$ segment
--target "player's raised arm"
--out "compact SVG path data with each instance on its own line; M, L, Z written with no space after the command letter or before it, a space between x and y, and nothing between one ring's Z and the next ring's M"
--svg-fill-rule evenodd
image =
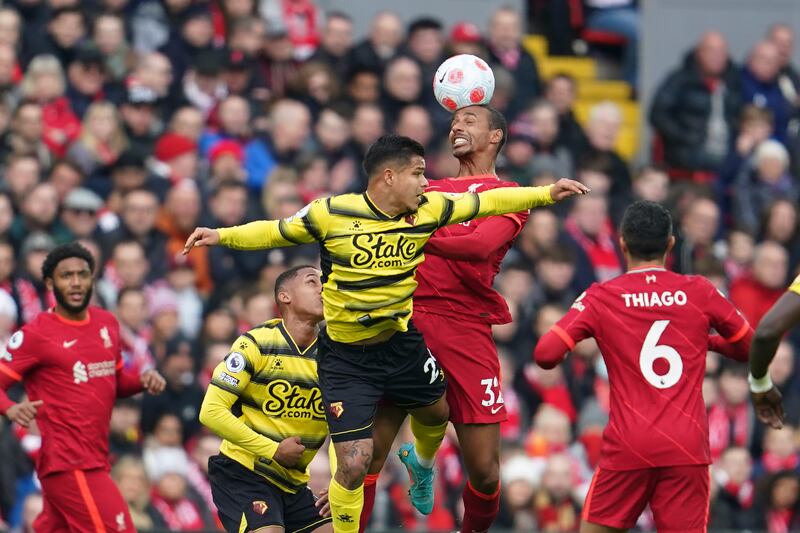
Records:
M509 188L498 188L476 194L466 194L449 198L453 203L452 208L446 205L442 226L493 215L500 215L522 211L537 207L550 205L576 195L586 194L590 192L589 188L579 182L564 178L549 186ZM451 213L447 217L447 211L451 209Z
M567 353L573 350L577 343L594 335L593 325L598 322L594 314L594 309L590 288L576 299L568 313L563 317L538 341L533 354L534 359L537 365L545 369L551 369L563 361Z
M285 219L277 220L256 221L243 225L216 229L206 228L198 228L190 235L185 244L183 255L188 254L193 247L221 245L234 249L247 250L253 250L283 247L309 243L322 240L326 232L327 218L328 213L325 200L316 200L302 209L293 216Z

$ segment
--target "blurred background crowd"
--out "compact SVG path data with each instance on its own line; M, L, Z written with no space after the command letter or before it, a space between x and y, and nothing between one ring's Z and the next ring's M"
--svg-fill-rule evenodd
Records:
M430 83L440 61L455 53L475 53L492 64L497 84L492 104L505 113L511 129L497 174L525 186L549 183L561 176L573 176L590 186L594 193L553 209L535 209L504 264L496 286L509 302L514 322L494 328L503 368L503 396L511 418L503 424L502 501L498 530L575 532L608 415L608 381L601 355L592 340L581 343L561 368L546 372L531 364L531 348L587 286L625 271L614 230L627 203L639 198L663 203L673 211L678 243L668 265L678 272L707 275L755 325L797 273L800 262L800 143L798 139L800 76L792 63L793 29L780 23L768 29L746 57L730 57L726 36L710 29L660 83L647 109L639 110L637 81L638 6L630 0L530 1L525 12L499 7L488 20L448 25L423 15L406 24L393 12L376 15L365 39L357 41L348 11L325 11L311 0L6 0L0 12L0 341L54 303L41 281L40 266L56 244L79 239L98 259L95 302L115 312L123 328L125 364L138 369L158 367L168 382L165 395L119 401L111 419L113 474L140 530L212 531L218 527L207 476L207 461L220 444L196 419L211 372L238 333L277 315L272 293L274 278L288 266L319 261L314 246L258 252L197 248L187 258L178 253L195 225L216 227L290 216L313 198L363 189L366 179L359 163L367 147L385 131L407 135L427 146L428 179L452 176L459 170L448 143L449 115L434 101ZM790 426L775 432L758 424L750 407L746 368L709 353L703 392L709 416L712 457L711 528L788 532L800 524L800 391L796 361L797 337L783 341L769 373L785 396ZM412 510L406 495L407 476L398 462L389 462L379 482L373 527L446 532L455 528L465 478L456 441L448 438L439 455L438 504L426 521ZM41 444L35 426L27 430L0 421L0 530L27 532L42 503L32 465ZM313 490L328 486L328 461L323 453L311 466ZM651 127L653 146L637 146L637 131ZM639 519L642 531L653 527L647 512ZM595 57L609 64L604 75L595 66Z

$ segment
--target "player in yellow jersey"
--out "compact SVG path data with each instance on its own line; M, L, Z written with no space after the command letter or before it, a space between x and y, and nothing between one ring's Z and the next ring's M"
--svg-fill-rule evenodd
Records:
M388 134L375 142L367 152L363 164L370 181L365 192L316 200L288 219L254 222L243 226L219 229L197 228L187 241L184 254L196 246L222 245L239 249L260 249L319 242L321 250L324 314L327 326L320 331L319 364L320 383L338 466L328 490L336 533L357 532L363 500L363 483L373 452L372 427L378 401L383 398L410 412L415 444L406 464L412 476L411 499L417 510L429 514L433 506L433 460L444 436L449 414L444 397L445 377L411 320L416 267L424 260L423 247L433 232L444 226L491 215L510 213L550 204L590 190L577 182L563 178L549 187L526 187L459 194L426 192L424 147L410 138Z
M772 382L768 372L768 368L785 333L791 328L800 324L800 275L792 283L789 288L777 301L761 320L756 329L750 350L750 373L749 378L752 400L759 419L774 428L783 427L784 413L781 394Z
M331 518L323 516L315 505L316 499L306 484L309 478L307 467L326 438L328 431L318 379L316 358L318 326L323 317L320 272L311 266L298 266L285 271L276 279L275 296L283 318L269 321L244 333L234 343L229 354L215 369L200 412L200 421L224 439L219 454L209 459L209 474L213 498L223 525L228 533L259 532L332 532Z

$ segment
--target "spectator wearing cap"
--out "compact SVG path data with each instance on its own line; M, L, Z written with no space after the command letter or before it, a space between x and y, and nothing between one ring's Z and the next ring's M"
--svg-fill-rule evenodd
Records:
M71 107L69 100L64 96L66 88L63 70L57 58L51 55L38 56L32 60L26 72L22 91L25 98L37 102L41 107L42 119L42 139L55 157L63 157L69 144L76 139L80 131L80 122Z
M99 170L103 170L114 163L127 146L128 142L118 113L114 105L106 101L98 101L92 103L87 110L82 124L80 137L71 145L67 152L67 157L81 168L83 175L90 176Z
M182 180L168 191L165 203L158 218L158 229L167 236L166 251L166 256L170 261L182 250L187 239L196 227L200 226L200 217L202 209L201 195L197 183L191 180ZM197 288L204 294L209 294L214 287L208 269L207 253L195 257L192 265L196 276Z
M229 95L234 95L242 97L254 103L265 103L269 96L269 92L259 70L256 66L253 56L242 50L229 49L225 51L222 72L222 79L227 89Z
M157 173L174 184L184 179L196 179L197 175L199 162L196 143L190 139L174 133L166 133L160 137L155 147L153 154L157 162L154 169Z
M98 227L98 213L103 208L104 202L99 196L89 189L79 187L74 189L67 195L62 204L61 221L69 232L72 240L85 238L96 239L102 236Z
M221 141L231 141L239 145L243 149L250 140L251 135L250 128L250 108L246 99L240 96L227 96L219 105L216 115L219 126L215 128L209 128L204 131L198 143L200 152L204 157L208 158L212 150Z
M130 146L145 153L152 152L161 127L156 116L156 107L158 100L158 95L149 87L134 85L127 89L127 95L120 108L123 123Z
M244 151L241 145L235 141L231 140L223 140L215 144L214 148L210 150L209 154L210 172L210 179L208 182L209 189L212 189L220 183L231 180L244 183L246 179L246 174L243 167L244 157Z
M120 224L118 228L104 235L106 254L110 251L115 243L127 240L134 240L142 246L150 263L148 280L152 281L163 278L166 271L166 250L167 236L158 229L156 224L160 205L157 195L149 190L141 188L129 191L122 197L121 210L119 214Z
M213 119L213 113L222 99L227 95L227 89L221 74L221 58L219 53L215 51L204 51L195 56L190 68L183 79L181 88L183 98L187 103L200 110L205 120Z
M98 16L95 20L92 35L92 40L103 55L105 67L109 80L118 81L123 81L134 61L134 57L127 42L125 25L121 15L107 12Z
M54 55L62 65L68 64L71 60L77 46L87 35L86 22L84 13L80 5L64 5L52 10L49 14L44 32L35 31L35 28L28 27L25 35L26 41L24 61L26 66L36 55L49 54Z
M41 182L33 187L23 198L20 211L9 231L9 235L13 242L20 243L29 235L34 232L43 232L48 234L59 243L67 242L70 236L67 230L58 219L59 202L57 192L54 186L47 182Z
M449 50L452 55L467 54L485 57L486 51L483 42L483 37L478 26L470 22L459 22L453 26L449 38Z
M349 68L347 57L353 45L354 35L354 27L352 19L349 15L340 11L331 11L326 14L325 24L322 31L320 44L309 59L309 61L324 63L336 70L341 80L344 78Z
M70 102L72 108L78 116L82 118L91 104L99 100L106 100L117 104L121 103L125 96L124 89L119 83L111 82L108 78L105 64L106 58L96 45L89 41L77 47L74 55L67 67L67 86L66 95Z
M541 92L539 75L536 63L532 56L521 46L522 28L521 14L513 8L503 7L495 11L490 22L487 44L489 55L490 64L501 65L512 74L515 82L515 91L506 113L509 120L513 121L517 114L530 105Z
M663 145L665 163L670 167L695 171L716 171L725 160L733 137L742 102L740 78L738 70L729 57L728 45L724 36L716 31L709 31L702 36L696 47L687 53L681 66L670 73L656 90L650 111L649 120L657 132Z
M402 21L396 13L385 11L376 14L371 24L368 37L353 48L349 55L348 63L355 68L366 68L381 73L389 60L395 56L402 44L403 38L403 28Z
M294 163L299 153L309 142L311 130L311 116L307 106L295 100L284 99L275 103L269 113L269 132L259 136L245 147L245 161L244 165L247 172L247 183L252 190L260 192L266 182L268 176L277 164L285 164L290 165Z
M179 84L190 67L193 59L203 52L207 52L213 50L213 26L208 5L200 2L193 2L182 11L180 22L175 26L178 31L173 31L167 43L157 50L168 58L173 68L173 82Z

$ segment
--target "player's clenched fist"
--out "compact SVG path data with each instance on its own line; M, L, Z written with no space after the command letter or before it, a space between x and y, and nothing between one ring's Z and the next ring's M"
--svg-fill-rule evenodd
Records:
M38 408L44 403L42 400L31 401L27 400L14 405L7 409L6 416L12 421L22 426L27 428L36 416Z
M552 185L550 191L551 196L554 201L558 202L573 196L587 194L592 191L589 188L577 181L565 178L562 178Z
M184 256L189 253L193 247L206 246L214 246L220 242L220 236L218 231L214 229L204 227L200 227L195 229L186 242L183 251Z
M294 467L300 459L306 447L301 442L301 438L294 436L296 437L289 437L280 442L278 448L274 454L273 459L283 466L289 468Z
M166 384L165 380L155 369L150 369L141 374L141 382L143 387L146 392L152 395L159 395L164 391Z

